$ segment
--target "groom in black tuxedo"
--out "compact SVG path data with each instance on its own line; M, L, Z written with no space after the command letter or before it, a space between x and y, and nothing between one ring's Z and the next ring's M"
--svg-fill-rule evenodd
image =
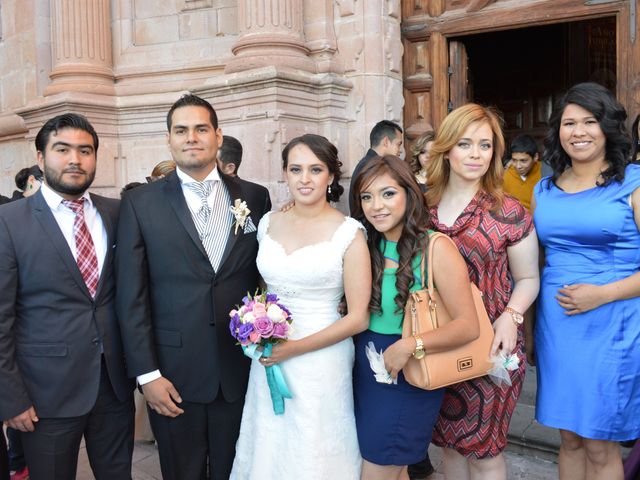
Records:
M216 154L223 141L215 111L206 100L190 94L182 97L172 106L167 115L168 145L178 169L161 180L128 192L122 201L116 262L118 287L117 300L129 374L137 377L150 409L150 420L158 443L162 473L165 480L199 480L207 477L207 459L210 478L228 480L234 457L248 378L249 361L230 335L228 312L249 292L254 292L258 284L256 227L262 215L272 209L268 192L264 187L221 174L216 167ZM237 200L244 201L251 213L246 216L233 214L230 209Z

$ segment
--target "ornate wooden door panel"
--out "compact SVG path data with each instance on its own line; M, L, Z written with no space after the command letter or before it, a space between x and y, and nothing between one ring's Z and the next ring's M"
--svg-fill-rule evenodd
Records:
M459 41L453 40L449 42L449 65L448 69L449 83L449 95L448 112L470 101L473 97L468 76L468 57L465 45Z
M402 30L404 50L404 93L405 97L404 124L410 138L417 136L430 126L437 127L447 113L450 100L453 107L470 95L467 76L454 66L460 66L464 59L462 52L453 42L453 38L492 31L513 29L610 17L616 17L617 60L616 65L616 94L632 116L640 110L640 30L637 19L638 0L487 0L402 0ZM549 98L535 98L525 109L514 108L505 114L511 118L513 125L528 124L533 128L544 128L542 118L549 109ZM448 69L450 65L455 68L450 79Z

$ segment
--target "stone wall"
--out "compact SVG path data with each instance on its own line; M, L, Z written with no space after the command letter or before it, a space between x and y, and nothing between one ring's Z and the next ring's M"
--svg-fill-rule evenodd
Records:
M48 81L48 75L50 68L50 36L42 36L41 31L50 32L48 1L25 0L23 1L2 1L0 7L0 193L9 196L15 187L13 176L23 167L35 163L35 152L25 140L26 128L22 119L13 112L25 106L30 100L41 96L44 86Z
M1 5L0 80L0 193L9 194L13 188L13 176L18 169L34 163L33 137L45 120L61 112L74 111L87 115L101 137L98 172L93 190L116 197L124 183L143 180L157 162L170 158L166 142L165 116L170 105L184 92L190 91L209 99L218 112L223 132L240 138L245 150L240 176L269 186L275 205L285 201L287 194L281 179L280 152L291 138L307 132L324 134L339 147L346 178L368 147L368 131L380 119L402 120L402 86L399 0L366 0L329 0L3 0Z

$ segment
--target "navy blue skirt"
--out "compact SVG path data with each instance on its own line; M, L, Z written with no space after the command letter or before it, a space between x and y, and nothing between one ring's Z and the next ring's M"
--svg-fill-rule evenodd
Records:
M377 351L384 350L399 339L401 335L387 335L375 333L368 330L354 337L356 351L354 373L354 393L356 426L361 455L365 460L378 465L410 465L423 460L432 437L432 433L443 398L444 389L429 391L420 389L408 384L401 371L396 386L376 382L364 349L369 341L373 342Z

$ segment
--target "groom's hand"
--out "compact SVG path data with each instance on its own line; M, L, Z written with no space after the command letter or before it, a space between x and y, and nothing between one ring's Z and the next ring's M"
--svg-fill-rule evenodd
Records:
M181 403L182 399L172 383L164 377L159 378L143 385L142 388L145 398L150 407L159 414L171 417L176 417L185 411L178 407L175 402Z

